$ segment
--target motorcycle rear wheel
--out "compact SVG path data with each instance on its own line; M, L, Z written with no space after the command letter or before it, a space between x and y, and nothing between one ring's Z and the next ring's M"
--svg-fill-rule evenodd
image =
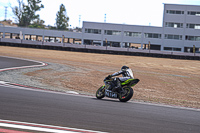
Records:
M130 87L129 87L122 88L125 90L121 92L119 94L119 100L122 102L126 102L132 98L133 94L134 93L132 88Z
M96 95L97 99L101 99L105 97L105 88L104 90L105 86L101 86L96 92Z

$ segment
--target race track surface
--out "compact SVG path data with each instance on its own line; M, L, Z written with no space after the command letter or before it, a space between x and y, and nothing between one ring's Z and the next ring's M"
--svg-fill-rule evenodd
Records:
M6 87L0 84L0 119L9 120L28 122L53 125L60 126L93 130L116 133L134 133L132 132L141 133L199 133L200 129L200 112L199 110L158 105L142 103L132 102L123 103L118 101L117 99L106 99L98 100L94 97L90 96L76 95L55 92L14 87ZM36 64L22 60L0 57L0 62L1 66L0 69L4 68L13 67L11 66L17 67L27 65L36 65Z
M34 62L29 60L23 60L15 58L4 57L0 56L0 69L15 67L28 66L35 65L39 65L42 64L38 62Z

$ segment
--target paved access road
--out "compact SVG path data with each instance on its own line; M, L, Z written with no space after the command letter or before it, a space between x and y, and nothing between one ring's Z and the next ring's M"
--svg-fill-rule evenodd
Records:
M71 95L63 93L52 92L46 91L23 89L16 88L10 87L0 86L0 119L9 120L28 122L68 127L79 128L84 129L101 131L115 133L134 133L132 132L141 133L200 133L200 111L192 109L179 108L175 107L161 106L150 104L141 103L133 102L122 103L117 100L108 99L98 100L95 97L79 95ZM9 62L9 58L7 58L6 62ZM0 58L0 65L1 63L2 58ZM5 63L3 67L6 67Z

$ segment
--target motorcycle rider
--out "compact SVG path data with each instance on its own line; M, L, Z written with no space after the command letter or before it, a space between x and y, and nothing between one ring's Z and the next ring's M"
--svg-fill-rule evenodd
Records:
M113 89L112 91L120 91L121 87L121 82L119 81L123 81L122 82L127 80L130 79L134 79L133 73L131 69L127 66L122 66L121 70L118 72L113 73L115 74L109 75L108 75L107 79L110 79L111 77L115 77L112 83L111 84L110 89L109 87L110 91L113 87ZM123 77L118 77L120 78L114 76L118 76L121 75L121 73Z

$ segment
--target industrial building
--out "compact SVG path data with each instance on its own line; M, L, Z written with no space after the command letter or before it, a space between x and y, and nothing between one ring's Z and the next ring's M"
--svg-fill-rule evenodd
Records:
M87 22L83 22L83 39L84 43L92 45L109 45L115 47L128 47L144 49L151 49L155 50L168 51L192 52L194 47L198 53L200 46L200 6L190 5L184 5L164 4L163 21L163 27L142 26L136 25L114 24L103 23Z
M200 52L200 6L192 5L184 5L168 4L164 4L163 18L163 22L162 27L146 26L134 25L118 24L108 23L88 22L84 21L83 23L82 32L75 32L63 31L40 29L26 28L16 27L12 27L0 26L0 34L1 42L6 39L19 39L19 38L23 40L23 42L30 43L30 40L34 42L39 44L43 42L67 43L81 45L86 45L114 47L124 48L141 49L147 49L165 51L190 52Z

